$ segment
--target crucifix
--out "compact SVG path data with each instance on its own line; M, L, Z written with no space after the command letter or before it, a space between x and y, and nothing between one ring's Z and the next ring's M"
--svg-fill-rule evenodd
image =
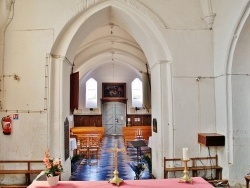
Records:
M109 180L109 183L115 183L118 187L120 183L123 182L123 179L119 178L118 173L119 175L117 164L118 166L118 155L117 157L118 152L125 152L125 148L118 149L117 144L117 140L115 140L115 144L114 148L111 148L107 151L115 153L114 154L114 165L115 169L113 173L114 173L114 177Z

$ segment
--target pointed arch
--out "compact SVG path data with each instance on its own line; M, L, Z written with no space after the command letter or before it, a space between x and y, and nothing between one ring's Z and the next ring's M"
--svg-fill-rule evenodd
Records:
M97 81L95 79L91 78L87 80L86 85L86 108L97 108Z
M138 79L140 78L135 78L132 82L131 86L132 88L132 106L135 107L140 107L138 108L142 107L143 99L142 81L140 80Z
M112 8L112 14L118 15L113 18L113 22L118 24L129 33L131 34L143 50L148 60L150 68L159 60L163 60L170 61L171 57L168 47L162 33L164 26L159 19L157 20L155 15L147 9L141 4L137 2L133 1L124 1L118 0L114 1L108 0L106 1L101 1L87 9L83 11L76 16L64 27L62 31L57 38L53 47L51 51L52 57L57 57L66 56L72 63L74 58L75 53L81 43L90 33L92 31L106 23L110 22L110 16L104 16L110 14L104 14Z

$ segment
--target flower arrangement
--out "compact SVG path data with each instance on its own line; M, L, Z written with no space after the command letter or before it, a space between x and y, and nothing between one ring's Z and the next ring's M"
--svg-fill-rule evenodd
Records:
M143 162L140 161L138 162L129 163L130 166L135 173L135 179L137 179L137 180L141 178L142 171L143 172L146 168L146 164Z
M47 177L56 176L60 175L61 172L63 172L63 168L61 164L61 159L59 158L50 158L50 153L48 148L45 152L45 157L43 161L44 161L45 167L44 173L45 173Z

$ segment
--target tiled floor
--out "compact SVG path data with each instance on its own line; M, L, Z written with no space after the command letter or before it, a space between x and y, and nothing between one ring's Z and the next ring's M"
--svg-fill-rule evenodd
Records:
M100 150L98 159L93 156L88 159L82 158L76 162L73 166L73 173L69 180L76 181L95 181L108 180L113 178L114 166L114 157L113 153L108 151L109 149L114 147L114 143L117 141L118 148L124 148L123 137L121 136L105 136L103 140L102 146ZM128 179L135 179L135 173L132 169L129 164L134 164L137 160L137 149L131 146L124 152L118 152L118 167L119 177L125 180ZM149 179L150 177L149 172L147 167L143 172L141 178L144 179ZM149 154L150 150L148 147L142 147L142 154Z

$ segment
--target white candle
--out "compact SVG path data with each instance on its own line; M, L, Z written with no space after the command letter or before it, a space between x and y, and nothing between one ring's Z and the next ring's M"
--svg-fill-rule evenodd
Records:
M188 153L188 148L183 148L183 160L189 160Z

